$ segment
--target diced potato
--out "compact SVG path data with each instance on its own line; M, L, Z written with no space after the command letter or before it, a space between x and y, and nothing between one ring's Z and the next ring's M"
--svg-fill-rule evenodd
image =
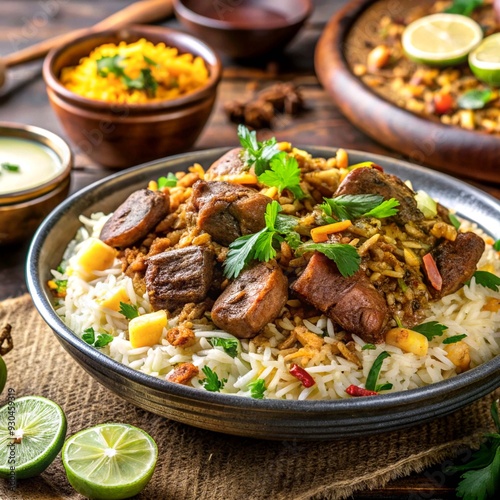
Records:
M457 368L456 372L460 373L469 369L471 360L469 351L469 347L464 341L460 341L455 343L449 344L444 347L448 357Z
M92 279L94 276L93 271L102 271L112 266L116 255L116 250L103 242L97 238L88 238L82 245L71 264L75 271L87 276Z
M108 308L115 311L119 311L121 302L127 303L131 302L124 287L120 287L116 290L108 293L98 301L101 306Z
M167 324L167 316L165 310L160 310L155 312L142 315L131 319L129 325L129 339L133 348L148 346L152 346L160 343L160 340L163 329Z
M398 347L405 352L413 353L418 356L426 356L428 349L428 341L425 336L417 332L404 328L398 327L390 330L386 333L385 342L390 345Z

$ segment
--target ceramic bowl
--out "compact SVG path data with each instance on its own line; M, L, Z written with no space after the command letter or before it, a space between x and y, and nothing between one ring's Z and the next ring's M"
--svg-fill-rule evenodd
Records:
M146 26L136 25L124 29L98 32L82 36L63 46L50 52L44 62L43 71L50 103L70 139L79 150L101 165L118 169L184 151L194 144L209 118L215 101L217 87L221 77L221 63L214 51L201 41L190 35L160 26ZM163 42L168 46L178 48L180 53L190 53L204 59L209 71L209 79L205 85L193 92L174 99L144 104L117 104L94 100L80 96L65 88L58 79L62 68L76 64L98 46L105 43L134 42L144 37L155 44Z
M425 422L454 411L489 393L500 385L500 356L480 366L450 379L421 388L373 397L326 401L259 400L210 392L168 382L137 371L118 363L84 342L68 329L54 311L53 298L46 284L51 277L50 270L59 265L64 249L80 225L77 217L99 211L113 211L129 194L169 171L184 170L195 162L208 166L228 150L218 149L192 153L158 161L113 175L78 192L60 206L47 218L34 237L29 252L27 266L27 284L35 305L68 353L89 373L102 384L133 404L171 419L202 428L230 434L269 439L326 439L387 431ZM349 158L354 163L370 160L382 166L387 171L408 180L462 215L479 221L496 238L500 238L500 203L485 193L449 176L377 155L350 151ZM335 152L332 148L301 147L317 157L332 157Z
M264 0L242 0L230 2L202 2L198 0L174 0L174 10L179 20L192 32L221 52L234 58L246 58L264 55L276 49L281 49L292 40L312 12L312 4L310 0L282 0L278 1Z
M73 161L72 153L66 142L55 134L44 129L37 127L5 122L0 122L0 141L17 141L21 147L29 145L47 152L54 168L47 174L37 179L37 168L30 165L26 167L32 174L30 179L16 180L12 190L4 191L0 184L0 245L14 244L31 237L42 221L55 206L65 199L69 191ZM3 163L4 153L0 145L0 163ZM5 177L8 175L17 176L4 171L1 175ZM25 167L20 165L21 170Z

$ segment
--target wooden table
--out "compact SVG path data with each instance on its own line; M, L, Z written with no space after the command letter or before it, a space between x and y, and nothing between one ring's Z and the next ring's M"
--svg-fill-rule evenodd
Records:
M260 131L259 136L263 138L274 135L279 139L290 141L297 145L337 146L383 154L395 157L399 155L379 145L352 126L342 115L320 86L314 74L313 61L315 45L327 20L344 4L347 0L315 0L315 12L305 27L279 60L261 61L243 65L224 58L224 75L215 109L207 126L193 149L237 145L236 126L228 121L223 111L224 103L235 98L242 99L251 96L255 85L264 85L278 81L292 81L301 86L307 107L306 111L294 119L283 117L276 121L275 129ZM0 55L4 55L43 39L74 29L89 26L128 4L132 0L112 1L22 0L0 0ZM40 126L66 137L49 105L40 72L41 63L37 62L11 71L8 87L0 92L0 121L9 121ZM355 498L387 499L406 498L455 498L456 477L443 474L441 465L437 466L418 474L390 482L385 488L358 493ZM21 295L27 291L24 278L24 265L29 242L0 248L0 300ZM85 156L74 150L76 157L71 190L73 192L112 173L90 162ZM482 186L482 188L500 198L500 186ZM175 19L168 19L161 24L179 28Z

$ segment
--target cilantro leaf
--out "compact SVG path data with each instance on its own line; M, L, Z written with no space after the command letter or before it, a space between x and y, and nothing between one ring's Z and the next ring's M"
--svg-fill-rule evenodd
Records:
M390 217L396 215L398 211L397 208L400 204L398 200L391 198L392 199L384 200L381 204L369 211L364 214L365 217L384 218Z
M254 381L253 381L248 384L248 388L250 389L251 393L251 397L255 399L263 399L264 397L264 393L266 389L265 382L266 381L262 379L258 379Z
M125 56L117 54L113 56L108 56L102 57L96 61L97 67L97 71L98 75L102 77L106 77L110 74L114 74L119 77L124 76L124 68L119 64L125 60Z
M285 188L292 192L297 199L301 199L305 197L304 193L300 187L300 170L296 159L290 156L285 152L280 152L273 157L270 161L270 168L266 170L261 174L258 177L259 182L268 186L277 188L280 194Z
M244 150L243 158L248 167L254 166L255 174L258 176L264 172L269 166L269 162L276 154L281 153L276 143L276 139L272 138L266 141L262 142L257 141L255 131L249 131L244 125L240 124L237 132L240 143Z
M214 347L218 346L223 348L226 353L233 358L237 357L239 343L236 339L216 337L212 337L207 339L210 344Z
M448 13L461 14L459 15L469 16L475 9L483 4L483 0L454 0L451 6L444 10L444 12Z
M274 229L282 234L288 234L293 231L298 226L299 222L298 218L290 215L286 215L278 213L274 222Z
M441 336L448 327L435 321L432 321L424 323L412 327L411 330L419 333L425 336L428 340L432 340L435 336Z
M461 223L457 217L452 213L449 213L448 216L450 221L457 231L460 227Z
M158 185L158 189L161 190L166 187L176 187L177 185L177 180L176 175L171 172L169 172L166 177L164 176L160 177L157 182Z
M140 69L140 74L137 78L133 79L124 74L122 77L122 81L124 82L128 89L132 89L143 90L147 92L150 96L155 97L158 86L158 83L155 79L152 74L151 69L147 68Z
M362 195L342 195L332 198L324 198L324 203L319 206L329 218L333 216L336 220L352 220L364 216L369 217L384 218L397 214L395 207L399 206L399 202L393 198L386 200L380 195L372 194L364 194ZM327 222L334 222L332 219Z
M475 279L477 284L481 285L495 291L499 290L500 284L500 278L494 274L486 271L476 271L473 276Z
M365 384L365 388L369 390L376 391L378 377L384 360L391 355L386 351L382 351L377 357L373 363L373 364L369 371Z
M105 333L101 333L103 334L98 334L97 339L94 344L94 347L99 348L100 348L104 347L110 343L111 343L114 338L113 335L112 335Z
M263 234L268 231L267 227L256 233L239 237L230 244L226 258L223 265L224 267L224 275L228 278L234 278L238 276L243 269L254 257L254 247L261 236Z
M4 170L10 172L20 172L20 167L19 165L7 162L1 163L2 170Z
M494 97L492 90L490 89L481 90L477 89L473 89L466 92L459 97L457 101L458 106L462 109L468 109L475 110L484 108L488 102L490 102Z
M335 262L341 274L345 277L351 276L358 271L361 259L356 249L352 246L347 244L315 243L303 245L295 252L300 255L306 252L315 250L322 253Z
M95 332L93 328L91 327L89 328L84 330L84 332L82 336L82 340L91 345L93 345L95 341Z
M220 380L215 372L208 366L204 366L201 371L204 373L206 378L202 382L203 387L208 391L213 392L219 392L224 386L227 381L227 379Z
M447 338L443 340L443 344L447 344L445 345L456 343L467 337L467 335L465 334L460 334L458 335L452 336Z
M120 308L119 312L129 320L139 316L138 307L135 305L129 304L122 302L120 302Z
M494 250L499 251L500 251L500 238L498 241L497 239L493 245Z

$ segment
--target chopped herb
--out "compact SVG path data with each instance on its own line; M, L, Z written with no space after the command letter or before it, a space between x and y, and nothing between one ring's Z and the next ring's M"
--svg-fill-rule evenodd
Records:
M458 335L452 336L447 338L443 340L443 344L447 344L446 345L455 343L459 342L468 336L465 334L460 334Z
M201 371L204 373L206 378L202 382L203 387L208 391L213 392L219 392L224 386L227 381L227 379L220 380L215 372L208 366L204 366Z
M471 13L477 8L483 4L483 0L454 0L451 6L444 10L444 12L449 13L458 14L466 16L470 16Z
M16 164L5 162L0 164L3 170L10 172L20 172L20 166Z
M285 152L280 152L273 157L270 161L270 167L261 174L258 177L259 182L268 186L277 188L280 194L285 188L292 192L296 199L303 199L305 196L300 186L300 170L296 159L290 156Z
M106 77L110 74L114 74L119 77L124 76L124 68L119 64L126 59L125 57L117 54L118 55L103 57L96 61L97 67L97 71L98 75L102 77Z
M158 185L158 189L161 190L166 187L176 187L177 185L177 180L176 175L171 172L169 172L166 177L164 176L160 177L157 182Z
M500 278L494 274L486 271L476 271L473 276L475 279L477 284L488 288L495 291L499 290L500 284Z
M383 384L378 384L375 389L376 392L378 392L392 389L393 388L393 384L391 383L385 383Z
M365 385L365 389L372 391L376 391L378 377L384 360L391 355L386 351L382 351L377 357L374 362L368 374Z
M324 203L319 206L327 216L325 218L328 223L332 223L336 220L352 220L361 217L371 217L382 218L389 217L397 213L395 207L399 206L399 202L393 198L389 200L385 200L382 196L374 194L364 194L362 195L343 195L332 198L324 198Z
M402 278L399 278L397 279L398 285L403 292L404 294L408 288L408 287L405 282Z
M500 251L500 239L496 241L493 245L494 250L499 251Z
M210 344L214 347L218 346L223 348L226 353L233 358L237 357L239 343L236 339L216 337L212 337L207 339Z
M151 69L147 68L140 69L140 74L137 78L133 79L125 75L122 76L122 81L124 82L128 89L134 89L147 91L148 95L155 97L158 86L158 83L155 79L152 74Z
M296 253L300 255L306 252L315 250L322 253L335 262L341 274L346 277L351 276L358 271L361 259L356 249L352 246L347 244L314 243L312 244L305 244L298 248Z
M110 343L111 343L114 338L112 335L105 333L101 333L103 334L98 334L97 339L94 344L94 347L99 348L100 348L104 347Z
M469 109L473 110L485 108L485 105L493 99L493 92L489 89L481 90L473 89L466 92L459 97L457 101L459 107L463 109Z
M424 323L415 326L410 329L415 331L425 336L429 340L437 336L441 336L448 327L435 321L432 321Z
M452 213L449 213L448 216L450 221L457 231L460 227L461 223L457 217Z
M249 388L251 393L251 397L255 399L263 399L264 397L264 393L266 389L265 382L266 381L262 379L258 379L248 384L248 388Z
M285 240L292 249L295 250L302 244L302 241L300 236L297 232L293 231L292 231L286 235Z
M147 56L145 55L143 55L144 61L151 66L158 66L158 63L157 63L153 60Z
M262 142L257 141L255 131L249 131L245 126L240 124L238 128L238 135L241 145L244 149L244 159L248 167L254 166L255 174L258 176L262 174L269 166L269 162L274 156L280 152L276 143L276 139L272 138L266 141Z
M64 274L65 270L62 264L61 264L59 265L58 265L56 269L59 273Z
M366 344L362 346L362 350L375 350L376 348L377 347L373 344L367 343L369 344Z
M498 410L498 399L492 403L491 410L492 417L497 429L497 433L490 433L484 434L485 442L481 444L480 448L472 454L472 460L468 463L461 465L448 467L445 472L465 472L460 476L461 480L458 485L456 491L456 495L466 500L477 500L489 498L494 498L496 493L500 492L500 420Z
M398 211L396 207L400 205L399 201L393 198L385 200L378 206L363 215L366 217L372 217L380 219L390 217L396 215Z
M120 308L119 312L123 315L129 320L139 316L138 307L135 305L129 304L122 302L120 302Z
M91 345L93 345L95 341L95 332L93 328L91 327L87 329L85 329L83 334L82 336L82 340Z
M243 236L238 238L229 245L228 253L223 265L224 267L224 275L229 278L233 278L237 277L246 265L254 258L255 252L254 246L263 245L263 234L267 231L267 227L256 233Z

